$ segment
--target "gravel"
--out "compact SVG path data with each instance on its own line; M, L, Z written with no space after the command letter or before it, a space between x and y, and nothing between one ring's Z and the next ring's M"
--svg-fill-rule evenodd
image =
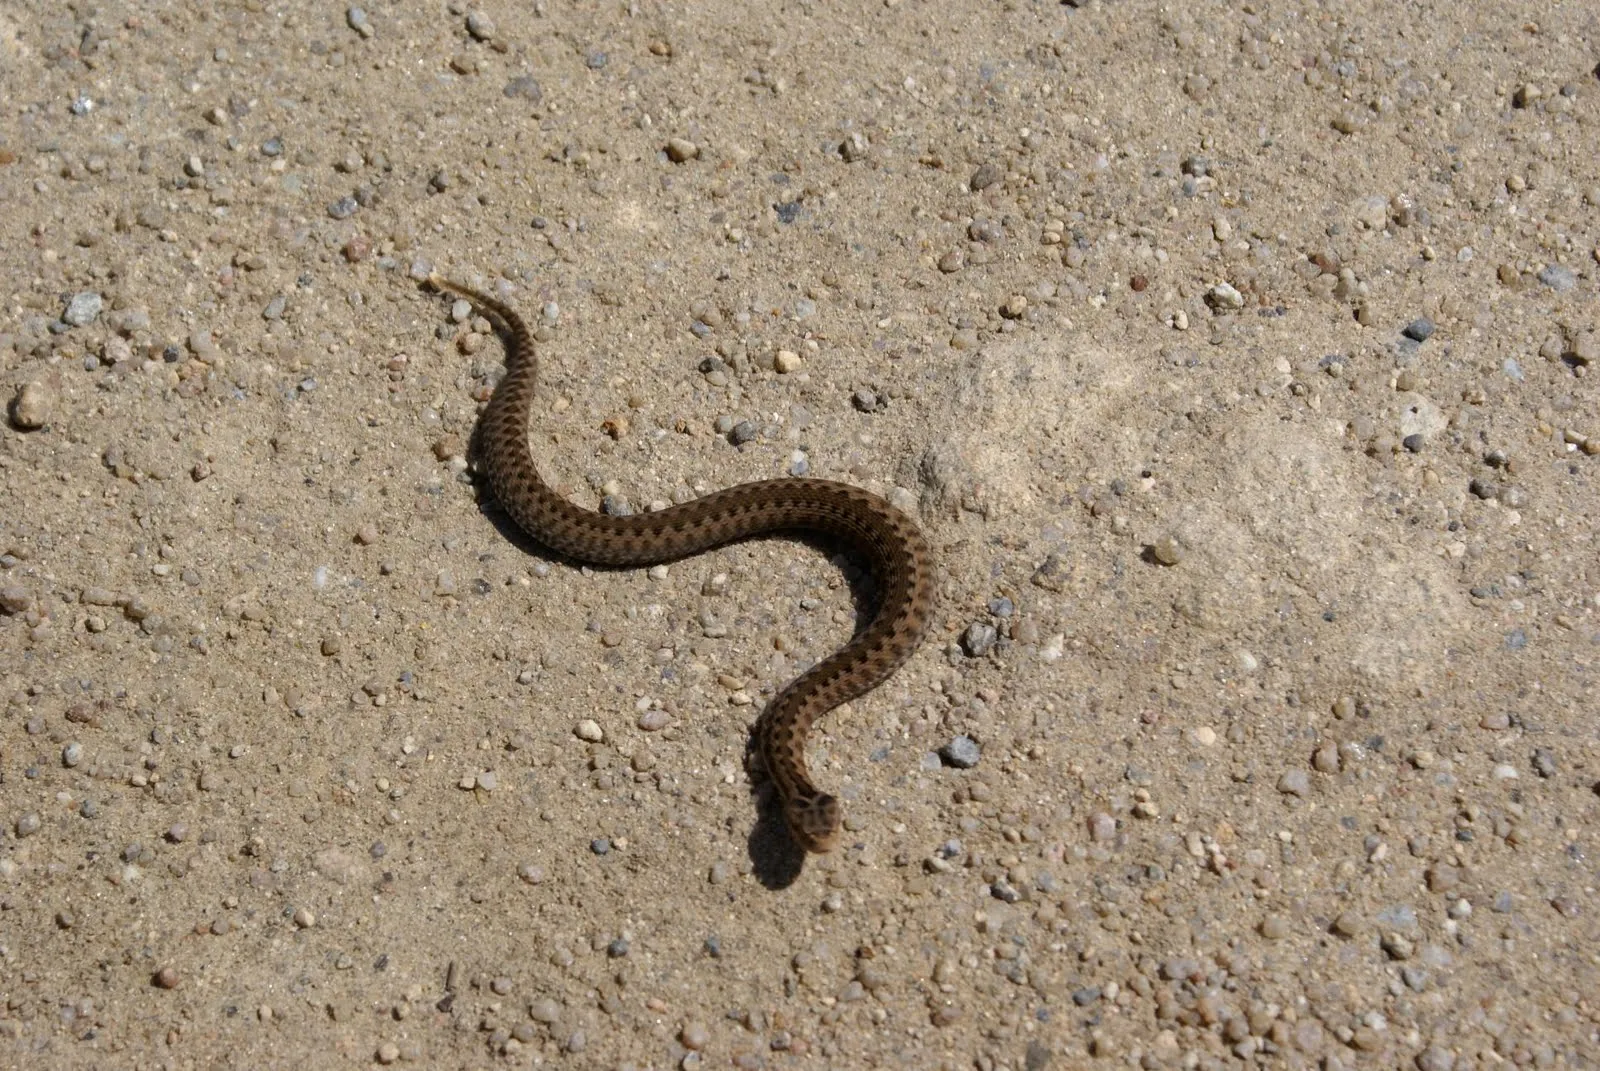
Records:
M16 1052L100 1051L205 1066L269 1045L279 1062L324 1066L333 1052L393 1065L1159 1067L1578 1067L1594 1048L1589 941L1596 764L1582 662L1600 634L1592 573L1598 181L1589 164L1599 92L1583 5L1350 6L1335 23L1291 5L1178 4L1149 20L1115 4L1023 5L965 22L938 4L751 6L760 41L692 5L663 22L614 6L310 7L234 5L223 23L187 9L22 22L5 74L19 133L0 148L17 279L0 330L0 696L5 799L0 906L10 978L0 1036ZM504 351L474 311L412 286L433 267L504 295L528 321L541 364L528 442L538 469L564 499L634 518L737 482L789 474L841 481L895 501L929 536L937 597L925 646L880 687L817 720L807 746L813 780L844 803L846 846L825 858L785 855L750 730L789 680L823 661L872 613L878 582L827 542L759 537L654 569L582 567L516 535L472 448ZM292 84L262 74L293 56Z

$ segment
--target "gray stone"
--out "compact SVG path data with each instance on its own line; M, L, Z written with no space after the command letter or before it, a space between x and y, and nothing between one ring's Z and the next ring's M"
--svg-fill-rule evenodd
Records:
M962 769L971 769L979 763L981 756L981 749L977 742L964 734L954 738L940 750L940 755L951 766Z

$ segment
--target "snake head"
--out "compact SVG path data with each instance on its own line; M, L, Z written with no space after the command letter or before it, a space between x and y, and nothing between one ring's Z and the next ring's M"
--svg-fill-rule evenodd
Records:
M837 846L841 825L841 809L837 798L830 794L821 793L811 796L802 796L790 799L784 807L784 815L791 834L804 850L818 854L830 852Z

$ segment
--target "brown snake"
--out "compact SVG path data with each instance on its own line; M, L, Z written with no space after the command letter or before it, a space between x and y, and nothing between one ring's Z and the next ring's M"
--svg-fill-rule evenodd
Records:
M847 484L808 478L781 478L739 484L682 504L639 515L613 516L577 507L557 494L539 475L527 441L538 367L531 332L516 311L490 295L433 274L427 280L437 290L458 293L501 320L511 335L504 374L482 416L479 431L491 494L524 532L548 548L580 561L617 566L643 566L684 558L733 541L777 531L800 530L822 533L865 558L878 582L878 604L869 624L840 649L789 683L767 707L756 725L756 748L779 795L786 824L801 848L826 853L838 845L842 813L836 796L820 791L809 778L804 751L807 734L816 718L878 686L912 655L929 626L934 596L930 548L914 521L880 497Z

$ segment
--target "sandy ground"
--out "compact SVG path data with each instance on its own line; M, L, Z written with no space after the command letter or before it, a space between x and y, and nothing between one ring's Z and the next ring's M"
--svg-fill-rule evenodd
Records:
M1600 839L1597 244L1600 240L1600 9L1591 4L1091 2L385 3L65 4L12 0L0 22L0 684L0 1065L31 1068L428 1067L963 1069L1600 1067ZM869 487L915 510L941 561L935 633L889 684L824 721L811 765L849 810L843 850L802 861L775 836L744 761L749 726L771 692L847 637L872 591L850 562L803 541L758 540L655 570L585 570L518 540L472 479L470 433L504 355L488 325L416 284L431 267L500 291L538 324L546 380L533 446L549 477L578 503L650 505L800 470Z

